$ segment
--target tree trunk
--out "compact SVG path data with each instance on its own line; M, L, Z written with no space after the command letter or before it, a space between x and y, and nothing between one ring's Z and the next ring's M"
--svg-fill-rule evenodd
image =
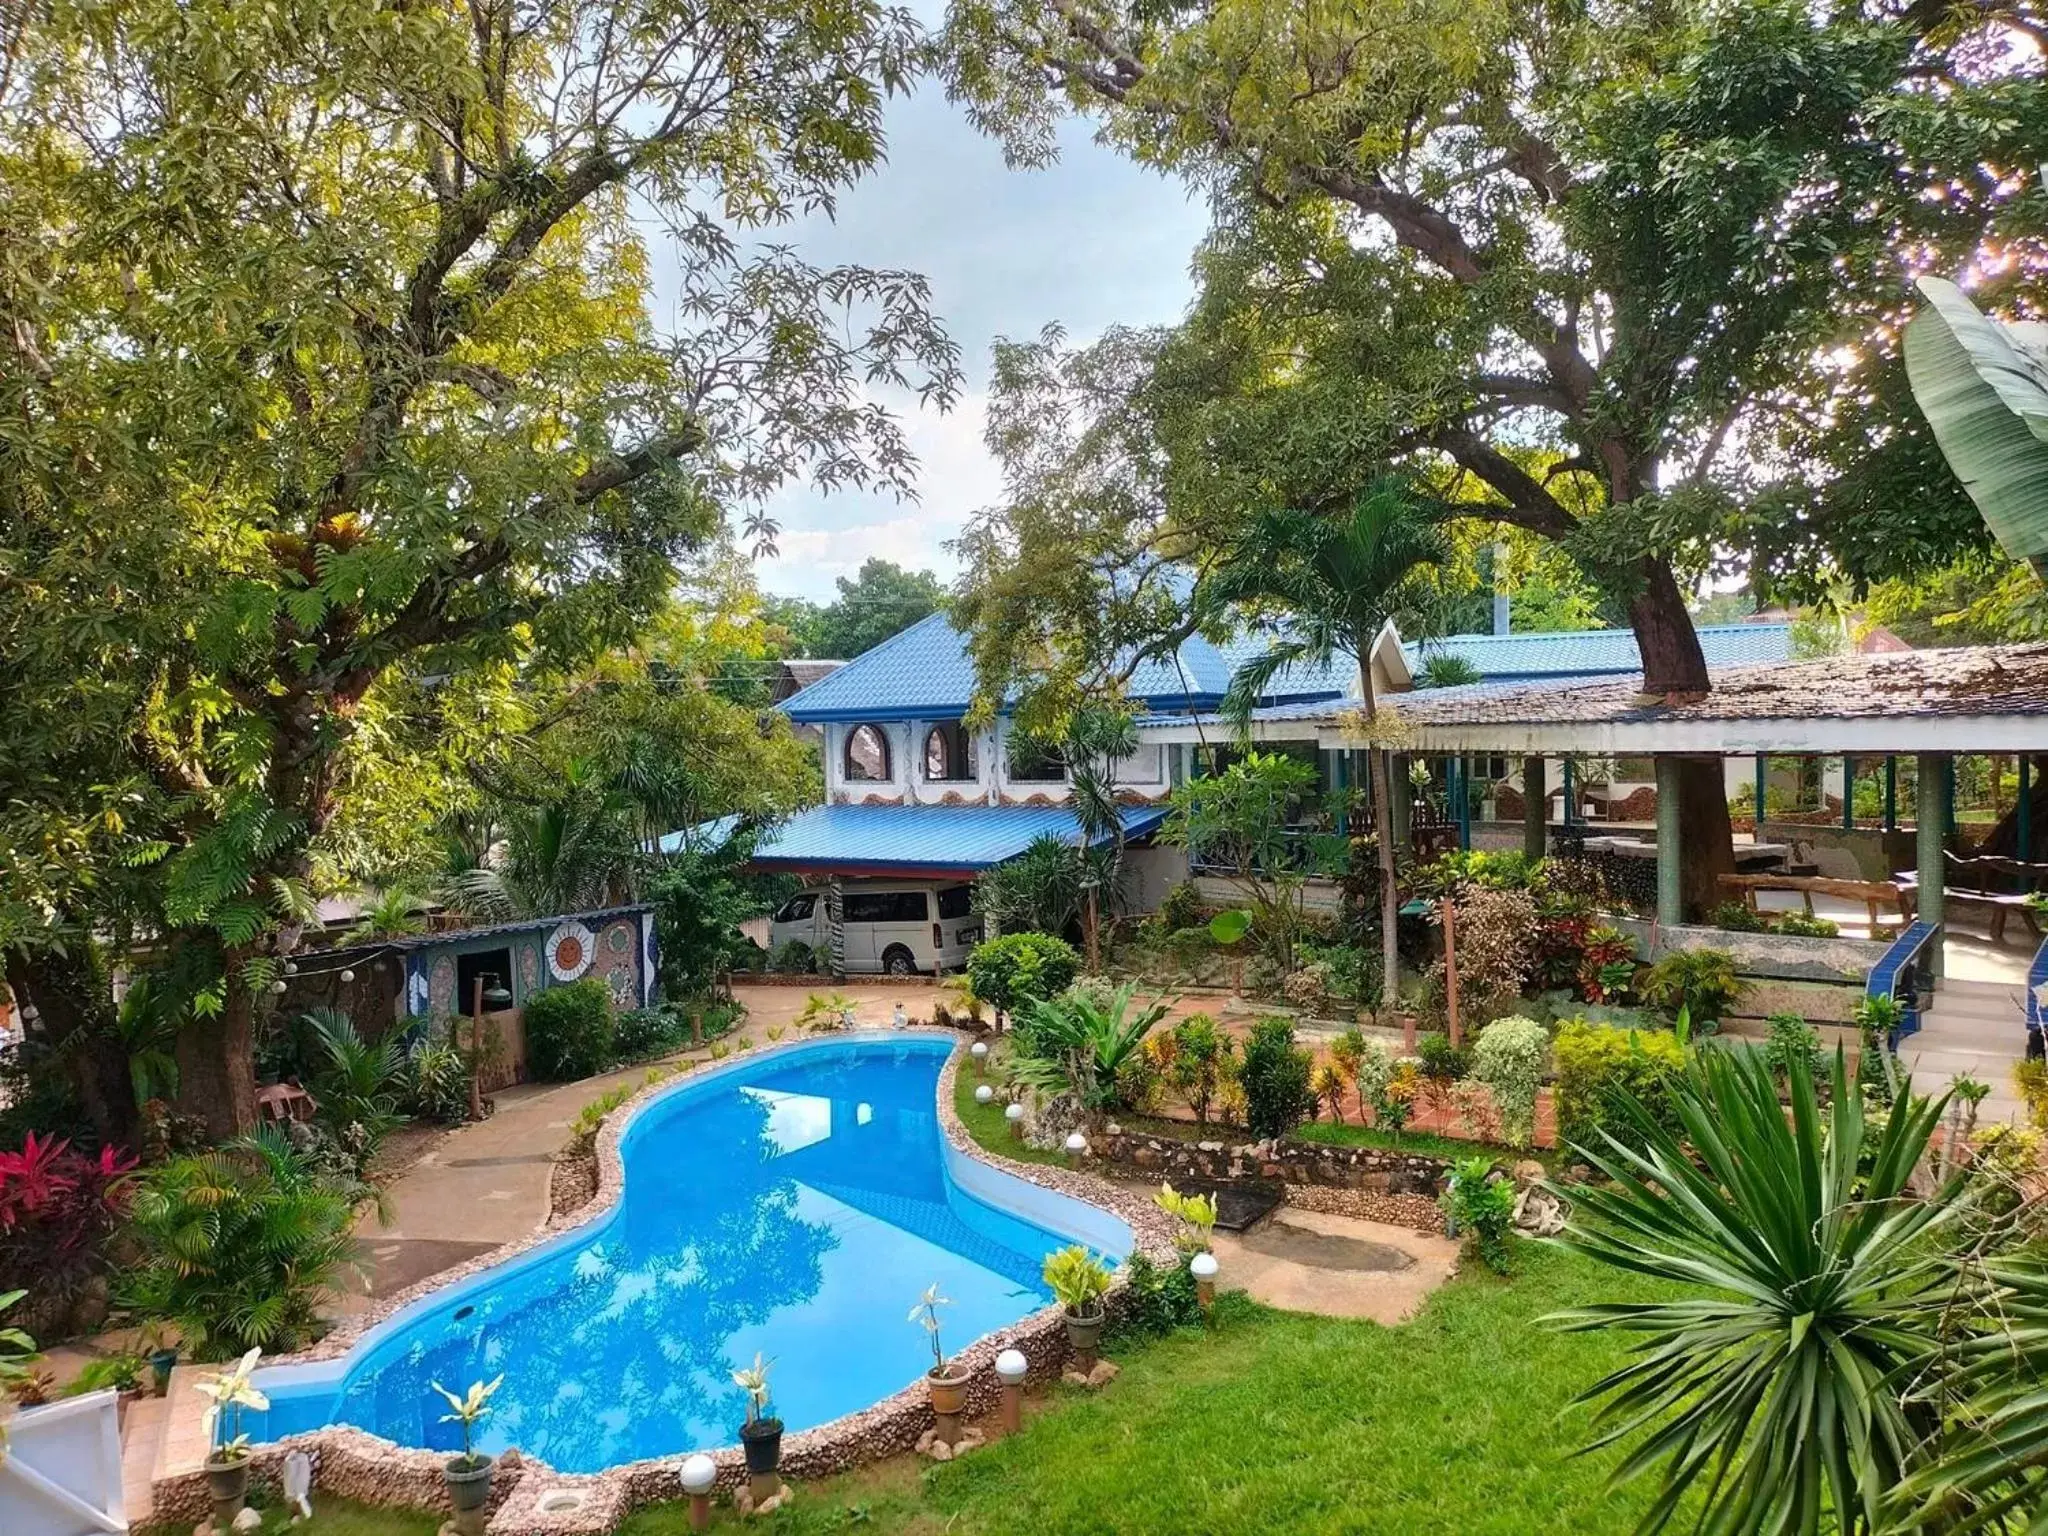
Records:
M1643 690L1649 694L1710 692L1711 684L1698 635L1667 561L1647 557L1642 563L1644 588L1629 606L1631 625L1643 660ZM1679 768L1683 906L1687 919L1700 919L1722 900L1718 875L1734 872L1732 833L1721 761L1717 758L1681 758Z
M79 938L69 956L52 950L6 952L5 971L18 1007L31 1002L40 1016L32 1037L49 1046L69 1080L93 1132L104 1143L134 1148L138 1141L138 1116L127 1060L113 1029L114 1005L102 958L89 940ZM35 1127L39 1132L72 1135L77 1128L59 1125Z
M1399 908L1396 849L1394 845L1391 791L1390 753L1376 748L1369 753L1369 775L1372 801L1371 816L1379 869L1379 902L1383 975L1381 1001L1381 1025L1390 1027L1399 1004L1398 949L1397 931Z
M256 1126L254 1068L254 998L238 973L239 959L227 961L226 1003L215 1018L191 1020L179 1034L176 1053L179 1071L178 1110L201 1120L211 1140L224 1140L248 1132Z

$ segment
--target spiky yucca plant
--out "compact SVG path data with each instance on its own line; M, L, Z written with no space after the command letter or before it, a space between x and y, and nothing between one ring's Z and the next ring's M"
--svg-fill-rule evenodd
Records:
M1685 1285L1688 1299L1587 1306L1550 1320L1571 1331L1617 1331L1638 1336L1627 1364L1587 1389L1579 1400L1599 1403L1590 1450L1627 1444L1615 1481L1655 1474L1662 1484L1639 1529L1662 1530L1690 1498L1698 1500L1698 1530L1730 1536L1789 1536L1821 1530L1824 1518L1846 1533L1880 1527L1882 1503L1939 1424L1938 1408L1905 1392L1904 1380L1936 1351L1940 1328L1932 1302L1954 1275L1939 1236L1961 1209L1953 1185L1921 1198L1907 1188L1945 1102L1903 1093L1880 1129L1869 1126L1839 1051L1832 1068L1832 1102L1823 1112L1810 1079L1794 1077L1788 1113L1763 1053L1704 1050L1673 1087L1677 1136L1631 1100L1619 1105L1626 1131L1577 1150L1613 1182L1564 1192L1574 1212L1562 1244L1619 1268Z

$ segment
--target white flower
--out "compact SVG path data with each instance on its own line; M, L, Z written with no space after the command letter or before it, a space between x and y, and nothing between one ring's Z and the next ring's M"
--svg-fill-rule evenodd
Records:
M215 1374L196 1383L196 1390L210 1402L203 1419L209 1444L215 1441L221 1417L227 1409L265 1411L270 1405L267 1396L253 1386L251 1376L261 1353L260 1347L247 1352L232 1370ZM232 1458L247 1448L247 1435L238 1435L221 1448L223 1454Z

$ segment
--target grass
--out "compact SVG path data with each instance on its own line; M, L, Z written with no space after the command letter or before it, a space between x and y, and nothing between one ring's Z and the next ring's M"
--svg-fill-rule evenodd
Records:
M1400 1328L1283 1314L1228 1298L1213 1329L1138 1347L1122 1357L1123 1375L1097 1395L1062 1388L1020 1435L948 1465L920 1469L903 1462L809 1486L764 1529L801 1536L860 1527L907 1536L988 1536L1027 1530L1037 1536L1174 1536L1199 1529L1243 1536L1326 1536L1440 1530L1519 1536L1548 1531L1583 1536L1630 1531L1650 1495L1646 1486L1611 1493L1604 1481L1613 1457L1571 1458L1566 1452L1584 1432L1583 1416L1557 1422L1571 1395L1620 1361L1619 1335L1563 1336L1533 1326L1536 1316L1577 1302L1643 1294L1647 1286L1558 1251L1520 1243L1514 1280L1469 1273L1436 1294L1416 1321ZM686 1510L667 1504L639 1512L621 1536L683 1536Z
M993 1070L987 1077L977 1075L970 1061L963 1061L955 1082L955 1109L964 1126L977 1144L994 1154L1023 1162L1065 1166L1066 1158L1062 1151L1032 1148L1023 1141L1011 1137L1004 1115L1004 1101L999 1097L987 1105L978 1104L973 1096L975 1088L985 1082L1000 1086Z
M1188 1531L1229 1531L1235 1536L1366 1536L1438 1529L1485 1536L1617 1536L1631 1529L1650 1496L1643 1484L1611 1492L1604 1482L1614 1456L1570 1457L1587 1428L1581 1411L1558 1418L1573 1394L1620 1362L1623 1335L1561 1335L1535 1325L1540 1315L1576 1303L1660 1294L1655 1286L1558 1250L1520 1241L1512 1280L1467 1272L1436 1293L1415 1322L1396 1328L1274 1312L1233 1296L1219 1302L1212 1327L1125 1349L1118 1380L1097 1394L1062 1388L1034 1401L1024 1432L942 1467L905 1459L802 1487L793 1505L756 1529L796 1536L864 1529L900 1536L1179 1536ZM316 1499L318 1515L300 1536L431 1536L434 1520ZM642 1509L621 1536L685 1536L688 1512L680 1503ZM723 1508L715 1526L737 1533L749 1525Z

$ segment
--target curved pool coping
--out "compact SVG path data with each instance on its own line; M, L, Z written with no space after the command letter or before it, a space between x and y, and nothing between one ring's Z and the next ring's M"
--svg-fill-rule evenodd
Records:
M598 1192L576 1212L550 1217L531 1233L395 1293L306 1350L265 1363L258 1379L342 1379L354 1357L420 1313L453 1300L489 1272L535 1261L594 1236L618 1211L626 1176L620 1141L640 1113L668 1095L755 1066L766 1058L908 1037L952 1040L936 1084L937 1114L944 1136L948 1175L964 1192L1056 1232L1089 1242L1086 1228L1107 1215L1129 1228L1133 1251L1165 1263L1175 1258L1175 1224L1145 1195L1080 1169L1020 1162L990 1153L973 1140L953 1106L967 1035L949 1029L909 1026L834 1032L752 1049L740 1057L713 1063L685 1062L683 1071L645 1085L607 1115L596 1140ZM557 1473L544 1462L509 1451L501 1460L491 1536L554 1536L609 1529L635 1507L681 1496L677 1476L687 1450L584 1474ZM302 1450L313 1459L316 1487L363 1503L446 1511L442 1453L403 1446L352 1425L328 1425L253 1448L255 1477L275 1480L287 1455ZM781 1470L796 1480L826 1476L911 1450L933 1419L921 1377L872 1406L783 1437ZM1065 1325L1056 1303L978 1339L952 1357L970 1373L968 1412L982 1414L998 1400L993 1360L1006 1347L1024 1352L1035 1380L1057 1375L1066 1355ZM201 1519L209 1507L204 1473L196 1458L180 1464L164 1456L153 1477L155 1521ZM724 1489L745 1481L744 1459L737 1443L710 1452ZM204 1408L196 1392L183 1382L168 1405L173 1426ZM550 1493L575 1500L571 1509L541 1510ZM1120 1272L1111 1289L1113 1306L1125 1282ZM166 1452L178 1441L167 1431Z

